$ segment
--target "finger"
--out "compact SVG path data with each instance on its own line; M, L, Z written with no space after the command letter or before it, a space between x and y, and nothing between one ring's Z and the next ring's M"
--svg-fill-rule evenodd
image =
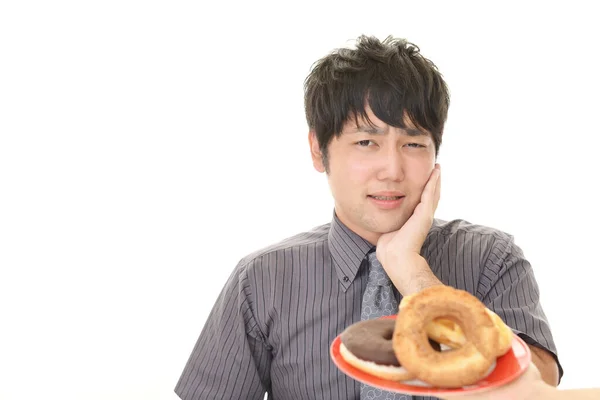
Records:
M441 183L442 185L441 178L441 168L439 168L439 164L436 166L438 166L439 172L436 184L436 186L434 194L434 206L433 210L435 211L437 208L440 199L441 191Z
M435 200L435 195L437 190L439 179L441 172L439 164L436 165L431 173L429 178L423 190L421 198L421 203L432 204Z

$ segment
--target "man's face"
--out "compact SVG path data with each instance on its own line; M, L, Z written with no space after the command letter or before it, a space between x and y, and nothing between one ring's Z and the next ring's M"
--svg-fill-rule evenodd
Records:
M347 122L340 137L333 139L328 148L328 180L335 204L335 210L339 219L352 230L374 245L382 234L400 229L412 214L420 199L424 187L435 165L435 148L433 140L429 133L407 128L406 130L389 126L377 118L370 109L366 110L373 127L359 119L358 127L354 120ZM311 133L310 141L314 167L320 172L326 172L315 136Z

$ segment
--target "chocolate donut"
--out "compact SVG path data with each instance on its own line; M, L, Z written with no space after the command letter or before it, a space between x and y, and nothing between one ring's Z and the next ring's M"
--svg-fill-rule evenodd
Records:
M376 319L361 321L350 326L341 334L341 341L350 353L362 360L370 361L376 364L401 367L401 365L396 356L393 347L392 341L395 325L395 321L392 319ZM429 341L434 350L441 351L439 344L431 340Z

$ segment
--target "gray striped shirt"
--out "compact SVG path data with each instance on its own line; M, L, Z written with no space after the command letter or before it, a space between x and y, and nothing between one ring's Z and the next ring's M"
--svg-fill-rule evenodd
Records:
M334 338L350 325L360 320L362 296L366 288L368 273L367 253L373 246L342 224L334 214L332 222L287 239L252 254L241 260L226 283L213 308L175 388L175 392L184 400L211 399L263 399L267 392L269 399L282 400L303 399L359 399L360 384L339 371L330 358L329 349ZM422 248L422 254L435 274L443 283L472 293L497 314L527 342L549 350L558 359L549 324L539 301L539 290L531 266L511 236L500 231L459 220L445 222L436 219ZM563 373L559 363L559 376Z

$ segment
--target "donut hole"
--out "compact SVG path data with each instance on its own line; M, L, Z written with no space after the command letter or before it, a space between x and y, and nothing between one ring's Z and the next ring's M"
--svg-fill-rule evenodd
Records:
M442 345L431 338L428 338L429 345L431 346L431 349L437 352L439 352L443 351L443 345Z
M464 333L465 329L464 324L457 318L452 315L445 314L437 317L427 324L427 332L428 338L440 344L440 351L443 352L456 350L462 348L466 343L466 338ZM435 346L433 350L437 350Z

